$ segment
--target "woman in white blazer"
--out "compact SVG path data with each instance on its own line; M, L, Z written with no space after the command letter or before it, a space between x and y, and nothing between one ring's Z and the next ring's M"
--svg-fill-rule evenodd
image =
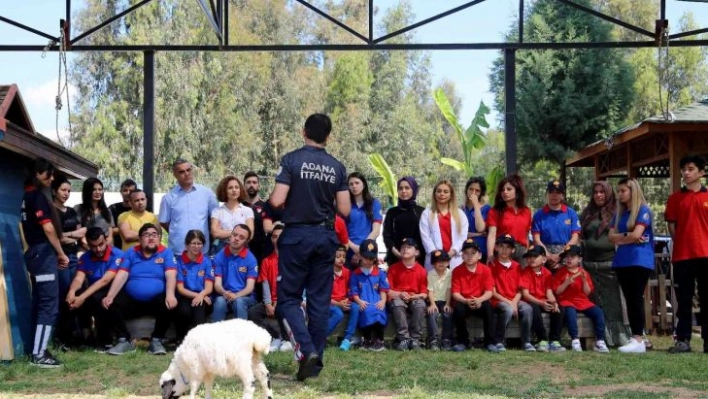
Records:
M425 266L427 270L432 270L433 266L430 261L430 254L436 250L443 250L449 253L451 258L450 265L451 270L462 263L461 252L462 245L467 237L468 221L463 211L457 207L454 189L453 185L447 180L441 180L434 186L431 205L422 213L419 226L422 243L426 253Z

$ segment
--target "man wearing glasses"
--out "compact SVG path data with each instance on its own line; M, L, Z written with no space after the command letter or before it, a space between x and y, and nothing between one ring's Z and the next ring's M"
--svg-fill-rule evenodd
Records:
M169 247L175 254L181 254L184 250L184 243L186 234L189 230L196 229L201 231L205 234L206 240L203 250L204 254L208 252L210 246L209 233L209 220L212 210L219 206L215 195L212 190L202 185L194 184L193 165L186 160L179 158L172 165L173 174L177 181L176 185L166 193L161 202L158 220L163 228L169 232Z
M135 350L135 346L130 341L130 337L125 321L131 318L146 314L155 317L155 324L148 350L152 355L162 355L167 354L162 341L172 321L172 310L178 305L175 294L176 284L176 262L172 251L160 244L161 235L157 226L148 223L139 228L139 245L128 249L108 292L102 303L104 308L108 309L113 320L116 335L119 339L117 344L106 352L112 355L121 355Z

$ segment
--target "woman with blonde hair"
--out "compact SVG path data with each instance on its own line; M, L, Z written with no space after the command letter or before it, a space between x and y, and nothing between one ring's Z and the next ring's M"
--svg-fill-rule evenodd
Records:
M655 266L653 246L652 214L645 200L640 187L635 179L626 178L619 181L618 188L617 212L612 221L608 237L617 247L612 266L617 273L619 283L625 298L632 336L629 343L620 347L619 351L625 353L644 353L646 349L642 337L645 322L644 299L644 292L650 276Z
M456 206L456 201L453 183L447 180L441 180L434 186L432 200L429 207L422 213L419 226L422 243L426 253L425 266L428 271L432 270L433 266L430 259L430 255L433 251L441 249L451 255L450 268L453 269L462 263L461 252L462 245L467 237L468 229L468 221L464 212Z

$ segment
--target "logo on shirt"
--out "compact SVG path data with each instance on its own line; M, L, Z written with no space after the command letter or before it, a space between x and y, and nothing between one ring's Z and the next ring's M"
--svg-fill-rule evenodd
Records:
M200 270L198 273L198 276L201 277L205 276L205 272L204 270Z
M38 210L35 214L37 218L41 218L45 215L44 214L42 210Z
M115 265L118 266L120 266L123 262L123 258L117 258L115 261Z
M564 223L567 225L570 225L571 224L571 220L570 219L566 219Z
M158 264L163 264L165 262L164 258L159 257L155 259L155 263Z
M373 289L377 291L378 291L379 287L379 285L380 284L377 283L373 284Z
M649 215L650 214L646 213L643 215L643 219L648 221L649 219Z
M328 183L335 184L336 174L334 167L314 163L310 162L303 162L300 173L300 178L304 180L314 180L323 181Z
M276 176L278 176L282 173L283 167L282 169L282 165L280 166L279 167L276 173Z
M246 273L247 271L247 267L243 266L241 267L239 267L238 270L240 273Z

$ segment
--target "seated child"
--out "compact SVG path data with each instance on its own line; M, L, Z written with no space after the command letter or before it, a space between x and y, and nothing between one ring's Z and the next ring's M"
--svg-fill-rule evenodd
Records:
M566 246L560 257L566 266L558 270L554 277L553 284L555 293L559 303L564 309L568 332L572 340L571 345L572 350L578 352L583 351L578 337L577 312L580 311L594 323L596 340L594 351L602 353L610 352L605 342L605 322L602 310L588 299L594 288L590 275L581 266L582 250L579 245Z
M450 290L452 273L449 269L450 257L447 252L440 250L436 250L431 253L431 262L434 268L427 274L428 292L428 300L430 304L427 310L427 325L429 344L430 350L444 350L448 351L452 349L452 316L451 295ZM438 333L437 318L439 313L442 317L442 334L441 338Z
M495 325L494 339L498 351L502 352L506 350L504 343L507 326L512 317L518 317L520 326L522 349L528 352L536 352L530 341L530 335L533 313L532 308L525 302L521 301L521 293L519 285L521 270L519 263L512 259L515 248L515 241L509 234L496 238L495 249L497 255L490 267L494 278L494 289L491 302L495 315L494 321Z
M523 299L531 306L533 313L532 329L540 341L536 347L541 352L553 352L566 351L559 343L562 325L563 313L557 302L553 293L553 275L544 265L546 261L546 251L541 245L532 245L523 256L527 261L527 267L521 272L520 285ZM543 322L542 312L548 313L550 317L550 341Z
M451 350L458 352L462 352L470 347L469 333L467 329L466 318L470 315L482 317L484 330L484 342L490 352L499 352L494 344L492 336L492 309L489 300L492 296L494 285L492 274L490 269L479 261L482 255L478 245L473 239L469 238L464 241L462 248L462 254L463 264L455 268L451 273L451 296L454 301L453 320L456 327L457 343Z
M350 278L350 290L351 300L359 306L359 316L358 325L362 332L363 340L361 348L365 350L380 351L385 350L383 339L384 331L387 321L387 314L385 308L389 287L385 271L381 270L377 265L378 247L374 240L366 239L360 246L358 268L353 271Z
M344 337L339 348L345 351L349 350L352 338L357 326L359 309L357 305L353 303L349 300L349 289L350 273L349 269L343 267L345 263L347 249L343 244L337 247L333 269L333 284L331 297L329 321L327 335L331 335L343 319L345 312L349 313L349 319Z
M408 349L415 350L421 350L420 342L426 310L426 299L428 295L427 282L427 274L423 266L416 262L416 258L419 254L417 241L412 238L405 238L400 245L401 260L388 268L388 280L390 289L388 293L389 303L396 327L397 350L404 351Z

